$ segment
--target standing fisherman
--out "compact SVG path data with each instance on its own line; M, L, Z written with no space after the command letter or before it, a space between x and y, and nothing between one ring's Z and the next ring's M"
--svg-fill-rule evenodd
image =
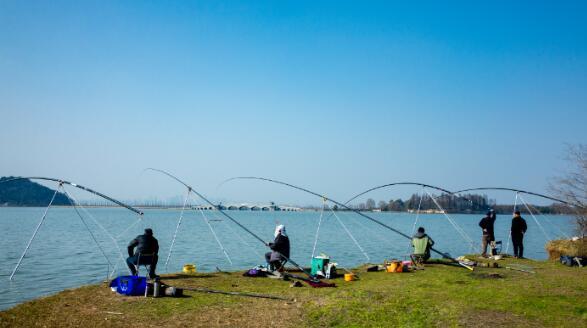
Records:
M265 254L266 261L271 271L280 270L284 267L285 263L290 256L290 243L284 225L278 225L275 230L274 236L275 238L273 242L268 244L272 251Z
M523 239L524 235L527 230L527 225L525 219L521 218L520 211L515 211L511 226L511 236L513 245L514 253L514 257L522 259L523 257L523 249L524 251L523 243Z
M491 242L495 241L494 230L494 225L496 218L496 214L492 209L487 212L485 217L480 220L479 225L482 229L482 256L487 258L487 247Z

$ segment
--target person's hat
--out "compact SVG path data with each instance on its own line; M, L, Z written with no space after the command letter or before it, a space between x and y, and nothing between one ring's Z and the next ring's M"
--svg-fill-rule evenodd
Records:
M144 230L146 235L153 235L153 232L151 228L147 228Z

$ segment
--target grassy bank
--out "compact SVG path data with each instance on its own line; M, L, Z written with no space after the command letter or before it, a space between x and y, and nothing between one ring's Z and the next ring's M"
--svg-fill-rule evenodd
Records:
M105 284L88 286L29 302L0 313L0 327L103 326L124 327L198 326L269 327L279 324L286 326L412 326L416 327L439 326L474 326L549 327L554 326L587 327L587 269L569 268L550 262L504 260L498 263L503 266L509 263L523 264L532 268L537 274L531 274L499 268L479 268L472 272L461 268L442 265L431 265L421 272L396 274L379 272L366 273L359 270L360 280L351 283L336 278L337 288L289 287L290 282L266 278L245 278L239 273L225 273L182 275L171 275L162 280L170 285L179 286L206 287L231 291L242 291L273 294L295 299L295 302L200 293L186 291L185 298L163 298L123 297L111 292Z

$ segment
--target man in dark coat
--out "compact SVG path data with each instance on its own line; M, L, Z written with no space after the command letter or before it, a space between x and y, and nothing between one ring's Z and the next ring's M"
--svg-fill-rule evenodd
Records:
M268 244L272 251L265 254L266 261L268 264L270 270L281 270L285 262L290 256L290 243L284 225L278 225L276 229L274 234L275 238L273 242Z
M494 211L490 210L484 218L479 222L479 225L482 229L482 256L487 258L487 247L491 242L495 241L494 230L494 224L496 219L496 215Z
M523 258L523 253L524 249L523 244L523 239L524 235L527 230L527 225L525 219L521 218L520 211L515 211L511 226L511 236L513 245L514 253L514 257L519 258Z
M158 240L153 235L152 229L146 228L144 234L138 236L130 242L127 248L129 256L126 261L129 268L134 276L137 274L137 270L136 266L147 264L151 265L150 266L149 278L155 278L156 276L155 272L158 259L158 253L159 249Z

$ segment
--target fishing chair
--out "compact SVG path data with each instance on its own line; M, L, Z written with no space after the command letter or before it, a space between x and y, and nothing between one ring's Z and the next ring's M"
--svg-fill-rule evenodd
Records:
M147 272L146 276L148 276L150 271L151 271L152 262L149 263L140 263L141 257L151 257L151 262L154 259L155 255L154 253L150 253L142 254L139 252L137 258L137 262L135 265L136 270L137 274L135 275L140 276L140 267L143 266L144 266Z
M491 253L493 256L501 254L502 248L502 241L491 241L490 244Z
M410 257L413 264L416 269L424 269L425 258L425 254L411 254Z
M287 264L287 259L282 259L279 261L272 261L274 262L270 263L270 267L269 269L273 271L283 272L285 267L286 262Z

